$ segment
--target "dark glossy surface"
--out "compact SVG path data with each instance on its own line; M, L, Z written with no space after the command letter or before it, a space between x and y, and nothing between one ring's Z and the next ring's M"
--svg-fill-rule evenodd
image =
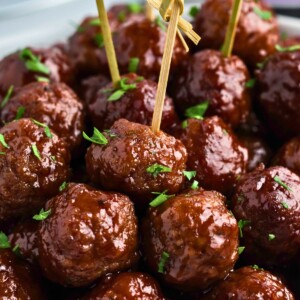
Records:
M64 191L46 203L46 210L51 209L51 214L46 220L41 222L38 233L39 262L45 276L49 279L64 286L78 287L89 285L98 278L110 272L120 271L131 266L137 260L137 221L134 212L134 208L128 197L117 193L99 191L87 185L70 183Z
M92 290L88 295L83 298L83 300L163 300L165 299L162 294L159 286L155 279L145 273L134 272L136 273L122 273L117 275L109 276L98 284Z
M268 124L274 135L280 138L285 139L293 137L300 134L300 103L299 99L300 89L300 51L295 51L293 52L279 52L270 58L265 66L258 76L259 102L266 124Z
M157 83L153 81L149 80L136 81L139 77L135 74L131 73L123 76L123 78L127 78L126 84L135 84L137 88L127 91L118 101L108 101L108 99L113 92L107 92L108 89L112 89L113 87L112 82L97 91L89 102L87 108L88 115L93 125L100 130L108 129L112 126L114 122L122 118L138 123L147 125L151 125L154 108L157 89ZM173 100L167 96L166 97L164 103L161 126L162 130L169 130L174 124L178 122L178 118L174 108Z
M210 117L203 120L189 119L187 128L183 132L180 138L187 149L188 155L187 169L196 171L196 178L199 182L199 185L210 190L216 190L224 194L230 194L235 184L238 177L242 174L246 172L248 153L247 149L243 147L231 130L219 117Z
M0 151L7 153L4 155L0 155L0 222L13 217L17 217L36 213L48 199L58 193L59 188L62 183L68 179L70 155L64 142L53 133L53 137L51 139L45 135L44 129L36 125L29 119L20 119L20 120L9 123L0 129L0 134L4 135L5 140L9 147L8 150L0 143ZM35 144L40 154L41 160L33 154L32 144Z
M55 133L67 143L71 150L79 146L82 139L83 121L83 106L76 95L68 86L63 83L54 83L36 82L25 86L13 97L12 97L0 112L0 119L6 123L15 119L19 107L23 106L25 111L23 116L34 119L49 126Z
M242 244L246 247L243 256L251 263L281 267L292 262L299 257L300 249L300 178L295 174L283 167L273 167L266 169L259 169L246 175L240 180L235 193L232 199L232 209L235 216L238 220L246 220L250 222L243 228L243 239ZM273 180L276 175L289 188L287 188ZM269 234L275 235L275 239L269 240Z
M181 114L184 114L185 110L189 107L196 105L205 101L209 101L209 106L206 115L218 115L227 123L234 127L245 121L250 111L250 94L249 89L245 87L245 83L249 80L249 73L244 63L235 55L225 59L219 51L211 50L204 50L193 55L180 66L174 76L169 93L173 98L176 106Z
M276 155L273 161L274 166L275 165L280 165L285 167L289 169L293 172L300 176L300 137L295 137L289 141L284 145L281 148Z
M226 279L215 286L209 294L205 297L200 299L210 300L214 299L223 300L243 300L241 299L254 300L268 299L277 300L293 300L294 298L292 294L282 283L279 278L276 277L267 271L261 270L256 270L252 267L244 267L229 274L229 275Z
M0 249L0 298L4 300L36 300L47 299L41 288L40 282L37 276L26 263L18 259L15 254L8 250Z
M186 291L203 290L207 288L216 281L224 278L228 272L232 269L238 257L237 251L238 243L238 229L236 220L230 213L225 205L225 198L217 192L200 190L191 190L177 196L168 200L156 208L150 208L146 217L143 221L141 233L143 254L147 264L151 271L155 273L166 283L178 289ZM163 251L168 253L169 257L164 266L164 274L157 273L159 264Z
M64 82L70 86L73 82L75 73L71 62L69 57L66 53L63 45L58 44L53 46L49 48L42 49L38 49L30 48L33 54L40 57L40 61L48 67L50 71L50 78L52 82ZM34 72L27 70L23 60L21 60L19 56L19 52L16 52L7 56L0 61L0 94L4 95L10 86L13 85L16 89L25 85L31 82L36 82L38 76L46 76L40 73Z
M143 76L147 79L158 81L166 37L166 32L155 22L151 22L145 16L144 19L137 22L131 22L122 26L114 33L113 38L119 67L122 74L127 73L129 62L131 58L139 58L139 62L137 70L138 74ZM177 38L174 45L171 66L171 73L178 64L188 56L179 38Z
M237 32L234 45L233 52L235 54L242 58L250 67L255 68L257 63L261 62L267 57L275 51L275 46L279 40L279 31L277 21L274 16L274 14L268 5L264 1L249 0L243 1L240 19L238 23ZM195 19L195 31L203 38L199 44L199 48L209 48L220 49L224 42L227 25L228 24L233 0L206 0ZM272 17L268 20L264 20L253 11L254 7L264 11L268 11L272 12Z
M99 184L107 189L119 191L133 196L133 200L139 203L143 203L155 197L151 192L162 192L167 190L169 194L177 193L182 189L185 179L183 173L186 167L187 151L181 142L173 137L166 134L161 131L155 135L148 126L130 122L124 119L119 119L111 128L110 133L117 136L107 136L108 140L108 145L100 145L92 144L89 148L86 154L86 162L87 172L92 182ZM146 171L147 168L156 163L171 168L172 172L159 173L156 177Z

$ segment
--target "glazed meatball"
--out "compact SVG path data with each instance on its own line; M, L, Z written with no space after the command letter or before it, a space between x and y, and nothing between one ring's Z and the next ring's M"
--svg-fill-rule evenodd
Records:
M203 120L189 119L187 127L183 132L180 139L186 147L188 154L188 159L187 164L188 170L192 170L196 171L196 178L199 182L200 186L210 190L216 190L224 194L228 194L232 191L238 177L246 171L248 152L240 143L229 127L218 117L211 117Z
M285 300L293 300L294 298L292 294L282 283L279 278L276 277L267 271L262 270L251 267L243 267L243 268L236 270L230 274L225 280L217 284L207 296L201 299L209 300L216 299L221 299L225 300L234 299L247 299L251 300L260 299Z
M86 162L87 172L92 182L100 185L109 190L115 190L130 195L135 202L142 204L153 198L152 192L162 192L166 190L171 194L179 192L184 184L184 177L183 172L186 166L187 153L185 148L181 142L161 131L155 135L148 126L130 122L124 119L120 119L114 123L110 130L109 134L106 134L108 142L106 145L91 144L86 154ZM166 172L156 172L155 165L162 166L168 168ZM153 169L153 172L148 168Z
M70 183L63 192L47 202L45 210L51 210L50 216L40 223L38 234L39 263L46 277L51 280L64 286L79 287L89 285L98 278L103 276L107 273L119 271L131 266L137 260L137 222L132 204L128 197L117 193L99 191L87 185Z
M36 261L38 256L37 239L37 231L39 222L31 219L26 219L28 220L22 221L16 225L9 237L10 244L14 247L18 247L20 255L25 259L32 263Z
M239 182L232 200L232 208L235 216L239 221L241 234L245 248L244 255L250 263L258 263L263 265L278 266L288 265L297 257L299 257L300 249L300 178L295 174L283 167L276 166L266 169L260 168L244 176Z
M31 119L21 119L7 124L0 129L0 135L2 142L0 142L0 222L15 217L32 214L43 205L48 198L53 196L58 193L60 185L68 179L70 155L65 143L55 134L51 132L51 138L47 136L43 128L37 125Z
M88 295L83 298L83 300L109 299L128 300L161 300L165 299L162 294L159 286L155 279L144 273L135 272L137 273L123 273L116 275L107 277L106 280L102 281L94 287Z
M147 79L158 81L164 49L166 37L166 32L156 22L152 22L145 17L142 21L136 22L131 22L123 25L114 33L113 38L117 58L120 71L123 74L128 72L129 63L131 58L138 58L139 60L138 66L136 72L140 75L144 76ZM175 42L171 64L171 74L178 64L188 56L181 42L178 37Z
M284 145L281 148L276 155L273 162L274 165L278 165L283 166L289 169L293 172L300 176L300 137L295 137L288 142Z
M87 109L88 115L94 126L100 130L108 129L112 126L114 122L122 118L124 118L130 121L147 125L151 125L153 114L157 89L157 83L150 80L142 80L135 74L131 73L124 76L122 80L128 85L134 84L135 88L128 90L118 101L111 101L109 100L114 91L113 87L111 83L98 90L94 97L89 102ZM166 96L164 103L161 128L164 130L168 130L179 121L174 108L173 100Z
M274 135L281 139L286 139L291 138L300 134L300 104L299 100L300 88L299 82L300 80L300 51L296 51L292 52L278 52L271 57L258 75L258 90L259 94L258 99L264 120L268 125Z
M203 290L207 288L216 281L224 278L233 267L238 257L237 251L238 243L238 229L236 220L228 210L225 205L225 198L219 193L212 191L198 190L189 191L170 199L159 206L150 208L147 215L143 221L141 232L143 253L147 264L152 272L158 272L164 282L178 289L186 291ZM167 258L163 256L167 254Z
M39 279L33 270L24 262L18 259L16 255L9 250L0 249L0 263L1 267L0 272L0 299L14 299L18 300L25 299L35 300L46 299L41 286Z
M64 82L69 85L72 85L75 73L71 62L62 45L54 45L53 47L42 49L38 49L28 48L49 70L49 74L41 73L37 71L33 71L26 66L26 61L30 60L28 55L22 59L21 56L23 50L18 51L3 58L0 62L0 94L4 95L10 86L13 85L15 89L23 86L29 83L37 81L38 77L49 77L52 82Z
M78 147L82 139L83 121L83 106L76 95L68 86L63 83L56 83L36 82L27 85L20 89L18 93L8 101L8 102L0 112L0 119L6 123L15 119L18 110L21 106L25 109L23 117L31 118L44 124L50 127L60 138L64 140L71 150Z
M241 57L245 63L255 69L256 64L261 62L270 55L275 52L275 46L279 40L279 31L277 21L272 10L264 1L249 0L243 1L242 6L241 15L238 23L236 36L233 51L233 53ZM230 16L233 0L206 0L199 11L195 19L195 30L202 38L201 42L198 47L207 48L220 49L225 39L226 31Z
M209 106L207 111L207 115L217 115L222 118L225 122L234 127L245 121L250 111L250 94L249 90L245 85L249 79L249 75L246 65L236 56L232 56L226 59L219 51L211 50L204 50L193 55L179 67L172 81L172 85L169 93L173 97L176 107L181 114L184 114L186 109L201 103L205 101L209 101Z

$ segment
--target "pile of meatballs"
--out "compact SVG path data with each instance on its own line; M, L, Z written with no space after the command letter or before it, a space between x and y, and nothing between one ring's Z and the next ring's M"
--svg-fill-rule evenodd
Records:
M244 0L231 57L224 57L221 51L233 0L206 0L201 8L193 7L190 12L195 31L202 37L201 42L186 52L179 39L175 42L167 94L163 109L161 131L154 133L150 128L166 35L166 24L159 18L147 19L142 6L135 3L113 6L107 11L122 80L115 86L111 82L99 19L95 16L85 18L65 44L58 44L42 49L27 47L5 57L0 62L0 299L135 300L189 299L194 300L258 299L287 300L300 299L300 37L287 37L279 31L276 16L270 7L262 1Z

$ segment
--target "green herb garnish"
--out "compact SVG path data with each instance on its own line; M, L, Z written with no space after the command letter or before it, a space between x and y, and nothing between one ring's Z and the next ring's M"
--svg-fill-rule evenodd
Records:
M143 6L141 4L137 3L129 3L127 6L129 11L132 13L141 13L143 10Z
M275 239L275 235L273 234L268 234L268 238L270 242L271 241Z
M172 170L172 169L163 165L161 165L156 163L150 166L146 169L147 172L152 174L154 178L158 176L160 172L161 173L171 172Z
M7 236L4 232L0 231L0 248L2 249L6 249L11 247L9 240Z
M40 61L40 58L32 53L32 51L28 48L24 48L24 49L20 51L19 55L20 59L24 61L26 68L30 71L37 72L47 75L51 74L50 73L50 71L48 67Z
M155 23L156 25L161 28L162 31L166 31L167 28L165 24L162 19L158 16L157 18L156 16Z
M60 192L66 189L68 185L68 183L66 182L64 182L60 185L59 190Z
M243 236L243 228L249 224L250 224L250 221L246 220L242 220L242 219L238 221L238 226L240 234L241 239Z
M239 247L238 248L238 253L240 256L245 249L245 247L243 246Z
M249 80L245 83L245 86L248 88L253 88L256 82L256 80L257 79L253 78Z
M40 82L45 82L49 83L50 82L49 78L41 76L36 76L37 81Z
M188 120L184 120L182 123L182 129L186 129L188 126Z
M164 251L163 252L160 259L158 266L158 272L160 273L164 273L164 268L166 263L170 256L168 252Z
M300 50L300 44L294 45L287 47L282 47L281 45L277 44L275 47L275 49L279 52L291 52Z
M23 106L19 106L21 107L18 107L15 118L15 120L18 120L22 118L25 112L25 107Z
M14 87L12 84L7 91L7 92L0 105L0 109L1 109L6 105L10 98L13 92L14 88Z
M5 152L1 152L0 150L0 155L6 155L6 153Z
M120 11L118 15L118 19L120 22L124 22L126 18L126 12L127 11L123 10L121 11Z
M104 41L103 34L101 33L97 33L99 34L96 34L94 38L95 42L99 48L102 48L104 45Z
M9 148L8 144L6 143L5 138L3 134L0 134L0 143L4 146L2 147Z
M199 182L196 180L194 180L191 186L192 189L197 189L199 186Z
M132 73L136 73L139 65L139 58L135 57L136 58L131 58L129 62L128 71Z
M196 171L183 171L184 176L189 180L190 180L196 176Z
M105 145L108 144L108 140L107 139L98 129L94 127L93 132L93 134L90 138L84 131L83 133L83 137L87 140L93 143L101 145Z
M256 270L263 270L265 269L261 268L257 265L253 265L252 268Z
M292 192L292 190L288 185L281 181L280 177L278 176L276 176L272 179L274 179L274 181L283 187L287 190L291 192Z
M124 77L126 78L122 78L119 83L119 88L117 89L109 96L108 101L116 101L122 98L123 95L128 91L134 89L136 89L136 84L127 84L128 78Z
M51 132L49 127L45 124L33 119L31 119L33 123L39 126L40 127L44 128L45 135L49 138L52 138L53 136Z
M194 18L198 13L200 9L200 8L196 6L193 6L190 8L189 15Z
M40 160L41 160L40 152L39 151L36 145L37 144L32 144L31 146L33 154Z
M282 206L287 209L289 209L289 207L287 203L285 202L281 202Z
M260 9L258 6L255 6L253 9L254 13L258 16L263 20L270 20L272 17L272 13L269 11Z
M100 20L97 16L96 18L93 18L93 19L89 21L89 25L94 26L100 26L101 24Z
M176 195L167 195L167 190L165 190L165 191L161 193L157 192L152 192L152 194L156 194L159 195L148 204L152 207L156 207L160 205L169 199L175 196Z
M44 211L43 207L38 214L35 215L31 218L38 221L41 221L47 219L51 212L51 209L50 209L46 211Z
M13 247L12 252L19 257L21 257L20 248L18 244L17 244Z
M204 101L204 102L195 106L193 106L185 110L185 116L189 118L193 118L202 120L205 113L208 108L209 104L209 101Z

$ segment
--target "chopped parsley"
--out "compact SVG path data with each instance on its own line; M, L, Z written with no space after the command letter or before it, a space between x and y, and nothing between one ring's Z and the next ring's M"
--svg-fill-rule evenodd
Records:
M242 247L238 247L238 254L241 255L245 249L245 246L240 246Z
M292 190L287 184L282 181L281 181L280 177L276 175L273 179L274 179L274 181L283 187L287 190L291 192L292 192Z
M50 82L49 78L42 76L36 76L37 81L40 82L48 82L46 83Z
M136 73L139 65L139 58L135 57L133 58L131 58L129 62L128 71L134 73Z
M21 107L18 107L15 118L15 120L18 120L22 118L25 112L25 107L23 106L19 106Z
M2 147L9 148L8 144L6 143L5 138L3 134L0 134L0 143L4 146Z
M0 249L6 249L11 247L9 240L7 236L4 232L0 231Z
M95 18L93 18L93 19L89 21L89 25L94 26L100 26L101 24L101 22L99 18L97 17Z
M209 104L209 101L205 101L195 106L189 107L189 108L185 110L185 116L189 118L193 118L202 120L205 113L208 108Z
M51 132L49 127L45 124L38 121L34 119L31 119L33 123L39 126L40 127L44 128L45 135L49 138L52 138L53 136Z
M156 207L160 205L169 199L175 196L176 195L167 195L167 190L165 190L165 191L161 193L157 192L152 192L152 194L156 194L159 195L148 204L152 207Z
M293 45L288 47L282 47L281 45L277 44L275 47L275 49L279 52L291 52L300 50L300 44Z
M98 129L94 127L93 132L93 134L90 138L84 131L83 133L83 137L87 140L95 144L104 145L108 144L108 140L107 139Z
M222 130L222 131L224 135L228 135L228 131L225 129Z
M167 29L166 25L165 24L162 19L158 16L157 18L156 16L155 23L162 31L166 31Z
M164 271L165 265L170 256L168 252L164 251L163 252L161 256L160 260L158 264L158 272L160 273L164 273Z
M191 186L192 189L197 189L199 186L199 182L196 180L194 180Z
M40 160L41 160L41 156L39 151L35 143L31 145L32 151L35 156Z
M118 87L117 89L113 91L113 93L109 96L108 101L116 101L122 98L123 95L128 91L136 88L137 87L135 83L131 84L127 84L128 78L125 77L121 79L118 85Z
M117 137L117 134L114 133L110 130L107 129L103 131L106 132L108 136L113 138Z
M182 128L185 129L188 127L188 120L184 120L182 123Z
M119 12L118 17L118 21L123 22L125 21L126 17L126 12L127 11L123 10Z
M129 3L127 6L129 11L132 13L141 13L143 10L143 6L141 4L137 3Z
M245 87L249 88L253 88L256 82L256 80L257 79L253 78L249 80L245 83Z
M263 270L265 269L261 268L257 265L253 265L252 268L256 270Z
M272 18L272 14L271 12L267 10L263 10L261 9L257 6L256 5L253 9L253 12L263 20L270 20Z
M42 208L39 213L33 216L32 219L39 221L41 221L47 219L48 217L51 213L51 209L50 209L46 211L45 212L43 208Z
M13 92L14 88L14 87L12 84L7 91L5 96L2 101L0 105L0 109L1 109L6 105L10 98Z
M268 240L271 241L275 239L276 238L274 234L268 234Z
M241 239L243 236L243 228L249 224L250 224L250 221L246 220L242 220L242 219L238 221L238 226L240 234Z
M99 33L95 35L94 40L98 47L101 48L104 46L104 41L103 34L101 33Z
M64 182L60 185L59 190L60 192L66 189L68 185L68 183L66 182Z
M12 252L19 257L21 257L22 256L20 250L20 246L17 244L13 247Z
M200 9L200 8L196 6L193 6L190 8L189 15L194 18L198 13Z
M40 58L32 53L32 51L28 48L24 48L24 49L20 51L19 55L20 59L24 61L26 68L30 71L37 72L47 75L51 74L50 73L50 71L48 67L40 61Z
M6 155L6 153L1 151L0 150L0 155Z
M172 169L166 166L155 163L156 164L154 164L150 166L146 169L147 172L152 174L154 178L158 176L161 173L171 172L172 170Z
M282 206L287 209L289 209L289 207L287 203L285 202L281 202Z
M190 180L196 176L196 171L183 171L184 176L189 180Z

